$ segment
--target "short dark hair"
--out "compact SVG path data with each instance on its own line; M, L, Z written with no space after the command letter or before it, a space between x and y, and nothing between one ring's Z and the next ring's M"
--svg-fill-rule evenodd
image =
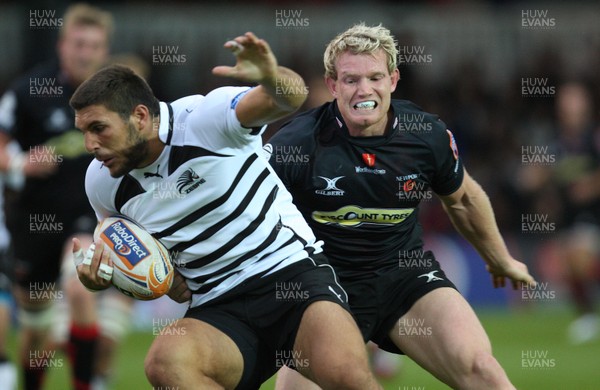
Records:
M153 116L157 116L160 110L159 102L146 82L129 68L121 65L111 65L100 70L80 85L70 99L70 106L76 111L92 105L104 105L108 110L116 112L125 120L129 117L135 107L140 104L147 106L150 112Z

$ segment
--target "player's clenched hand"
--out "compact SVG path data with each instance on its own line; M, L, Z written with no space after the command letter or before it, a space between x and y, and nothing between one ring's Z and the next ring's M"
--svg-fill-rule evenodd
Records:
M213 75L231 77L244 81L261 83L262 81L274 78L277 72L277 61L268 44L265 40L257 38L252 32L247 33L232 40L225 43L224 47L232 51L237 60L235 66L218 66L213 69Z
M505 279L508 278L512 281L513 288L517 289L522 285L536 286L536 280L529 274L527 266L523 263L511 258L506 263L505 267L498 267L488 264L487 269L490 273L492 277L492 281L495 288L501 287L505 287Z
M101 240L99 240L91 245L89 249L84 253L80 242L77 238L73 238L73 257L79 279L85 287L91 290L102 290L108 288L111 284L113 265L110 256L110 252Z
M189 301L192 295L187 285L185 278L176 270L174 270L174 275L172 285L167 295L173 300L179 303L183 303Z

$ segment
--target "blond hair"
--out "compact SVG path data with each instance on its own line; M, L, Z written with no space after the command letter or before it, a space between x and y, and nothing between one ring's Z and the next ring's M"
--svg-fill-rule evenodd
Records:
M398 56L397 42L391 34L389 30L381 25L375 26L368 26L362 23L353 26L330 41L324 53L324 58L325 76L337 79L337 72L335 67L335 63L340 54L349 51L354 54L374 54L378 49L383 49L387 56L387 63L389 72L392 73L397 66L397 54Z
M83 3L77 3L68 7L63 18L63 25L59 33L60 38L64 35L65 31L73 26L96 26L105 30L110 41L114 28L113 16L109 12L101 10L102 9Z

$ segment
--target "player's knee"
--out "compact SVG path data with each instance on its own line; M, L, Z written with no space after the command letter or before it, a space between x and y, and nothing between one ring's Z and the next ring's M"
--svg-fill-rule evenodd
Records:
M349 362L342 362L327 368L326 372L323 373L321 383L320 385L325 389L333 389L358 390L371 389L375 384L375 380L365 361L364 363L348 361Z
M186 346L186 341L179 338L168 335L161 335L156 338L147 354L144 364L145 373L150 383L155 386L173 386L182 382L184 378L198 375L202 370L200 363L204 361L203 355L200 349L196 355L189 347L189 342ZM190 360L190 356L194 356L193 364ZM176 329L174 328L165 328L168 329Z
M458 388L464 389L479 388L484 385L490 389L505 389L510 384L503 369L490 352L486 351L478 351L469 358L459 359L461 363L459 369L455 371L455 378Z
M174 380L175 371L177 367L176 355L169 352L169 349L155 343L152 346L147 355L144 364L145 373L150 383L154 386L166 386L176 382Z
M498 362L490 352L481 352L475 356L472 366L471 372L475 375L493 384L498 385L506 382L507 380L506 374Z
M116 342L120 342L129 329L131 324L132 301L124 296L120 296L113 292L107 291L101 296L97 306L98 316L98 320L102 336L106 337Z
M55 318L56 312L56 305L52 302L47 302L34 308L27 308L19 307L17 314L19 325L23 328L41 332L45 331L51 327Z

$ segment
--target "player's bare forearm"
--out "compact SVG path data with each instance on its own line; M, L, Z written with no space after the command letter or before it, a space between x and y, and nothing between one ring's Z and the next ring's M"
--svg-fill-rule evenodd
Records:
M282 118L294 112L299 109L306 99L308 94L307 88L302 77L295 72L287 68L279 66L278 70L272 78L266 79L256 88L250 91L239 104L236 111L239 119L242 124L247 127L253 127L267 124Z
M504 268L506 259L510 257L508 250L497 226L493 210L487 194L470 176L465 173L464 182L458 192L447 197L442 197L444 207L454 226L473 246L479 253L489 266Z
M293 112L300 108L308 96L308 90L302 77L291 69L284 67L278 66L275 77L264 81L261 85L269 96L273 99L275 103L280 109L289 113Z
M464 182L460 189L451 195L442 197L444 207L456 229L468 240L483 258L491 275L494 287L505 287L505 278L509 278L512 282L513 288L518 288L520 284L526 284L535 285L535 280L529 273L526 265L512 258L498 229L490 201L483 189L465 172Z

